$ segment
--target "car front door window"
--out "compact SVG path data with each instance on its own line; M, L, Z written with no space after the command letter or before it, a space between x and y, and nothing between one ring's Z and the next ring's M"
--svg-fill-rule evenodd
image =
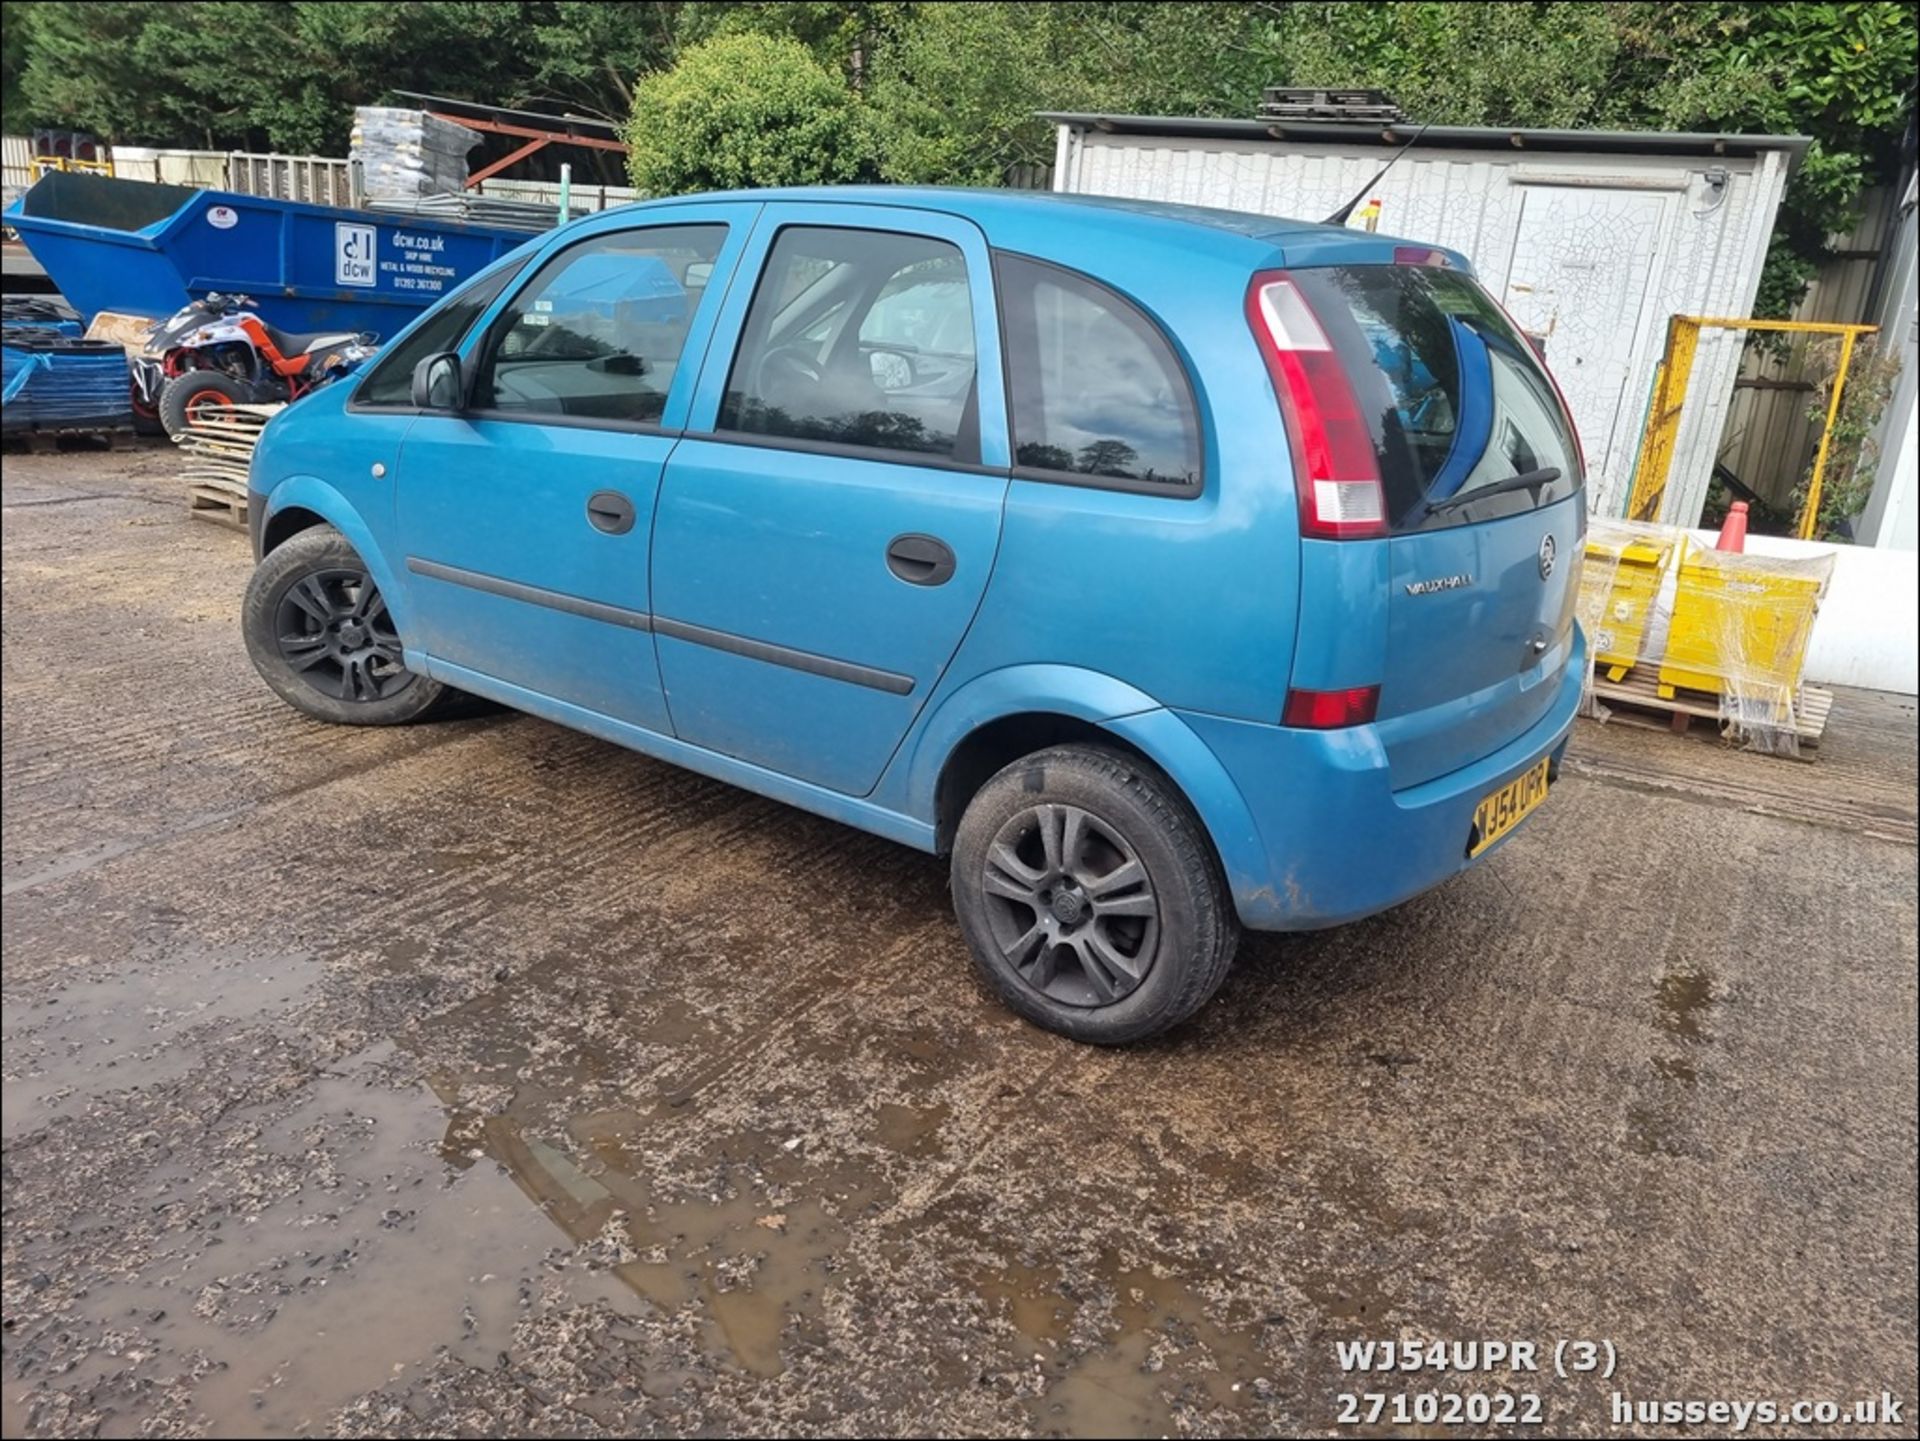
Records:
M509 417L651 424L659 422L692 319L726 232L721 225L681 225L612 233L581 242L551 258L497 318L474 381L473 408Z

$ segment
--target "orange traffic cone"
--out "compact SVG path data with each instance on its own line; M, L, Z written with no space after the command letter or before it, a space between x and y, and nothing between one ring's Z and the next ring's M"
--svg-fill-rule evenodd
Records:
M1749 505L1743 501L1735 501L1730 507L1715 545L1717 551L1733 553L1744 553L1744 545L1747 534Z

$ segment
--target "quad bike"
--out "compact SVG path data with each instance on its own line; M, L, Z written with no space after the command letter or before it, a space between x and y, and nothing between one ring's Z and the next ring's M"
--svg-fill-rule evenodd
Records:
M186 433L189 423L211 411L251 403L294 400L319 385L349 372L378 348L378 337L366 332L288 333L262 320L247 296L214 294L192 302L157 326L132 363L133 408L137 422L150 431L157 427L176 440Z

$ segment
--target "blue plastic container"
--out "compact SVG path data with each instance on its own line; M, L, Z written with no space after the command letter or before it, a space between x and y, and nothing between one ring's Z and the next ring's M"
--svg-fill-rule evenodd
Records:
M189 300L213 292L248 294L268 322L288 331L370 331L385 339L482 267L531 238L524 232L418 217L348 209L67 172L46 174L4 213L65 298L89 321L103 309L158 317L172 314Z
M0 350L0 374L5 380L0 395L0 428L9 433L25 430L112 430L132 427L128 364L123 347L112 343L78 340L49 329L8 327Z

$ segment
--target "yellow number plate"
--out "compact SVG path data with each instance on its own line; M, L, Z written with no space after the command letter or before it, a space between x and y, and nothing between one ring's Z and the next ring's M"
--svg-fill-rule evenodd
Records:
M1544 759L1521 777L1483 798L1476 809L1468 852L1469 858L1476 857L1509 833L1547 797L1549 761Z

